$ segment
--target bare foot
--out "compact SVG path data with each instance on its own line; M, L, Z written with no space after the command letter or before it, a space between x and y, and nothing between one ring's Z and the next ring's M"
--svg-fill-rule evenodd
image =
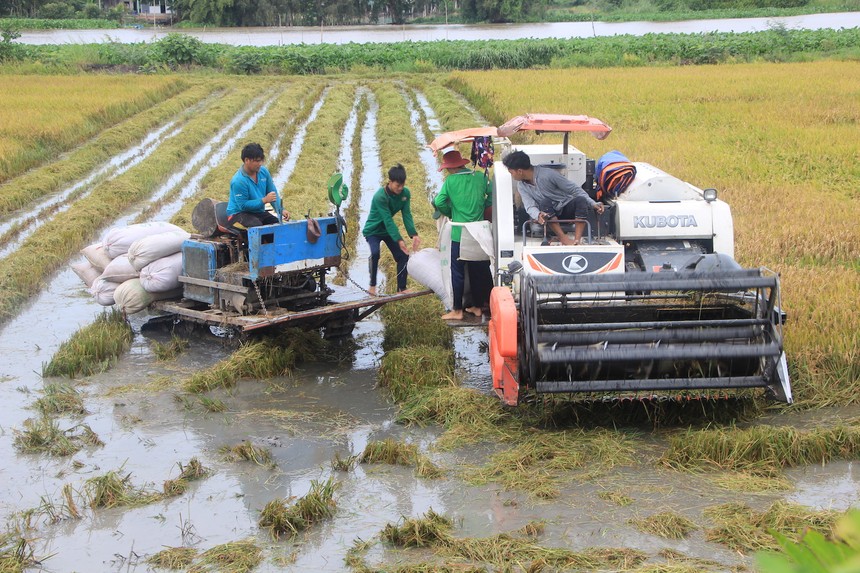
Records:
M442 320L463 320L463 310L453 310L441 316Z
M576 241L572 240L568 237L563 235L564 236L558 237L560 243L563 245L567 246L576 245L577 243Z
M482 309L479 307L468 307L464 310L476 316L477 317L481 317L482 315Z
M405 294L414 292L414 290L412 289L406 288L408 289L401 290L397 292L400 293Z
M377 296L377 287L375 286L371 286L368 288L368 292L370 296Z

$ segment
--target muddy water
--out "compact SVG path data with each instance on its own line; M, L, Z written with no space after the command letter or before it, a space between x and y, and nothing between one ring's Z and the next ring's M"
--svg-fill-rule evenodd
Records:
M227 29L180 30L164 28L101 30L44 30L23 32L18 41L25 44L63 44L120 42L124 43L151 42L162 39L169 33L179 32L191 35L204 42L234 45L267 46L294 44L313 44L380 43L414 41L517 39L530 38L583 38L596 36L637 35L660 33L752 32L765 30L776 25L794 29L850 28L860 26L860 11L833 14L815 14L789 17L695 20L671 22L634 22L616 23L594 22L572 22L513 24L377 26L233 28Z

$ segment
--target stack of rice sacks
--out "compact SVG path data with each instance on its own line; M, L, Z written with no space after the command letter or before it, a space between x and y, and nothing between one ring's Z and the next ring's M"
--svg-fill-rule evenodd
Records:
M165 222L152 222L111 228L102 241L91 245L81 250L86 260L71 265L76 274L83 280L98 303L104 306L114 305L125 314L133 314L147 308L153 301L181 297L182 291L179 279L182 269L181 245L190 235L178 226Z

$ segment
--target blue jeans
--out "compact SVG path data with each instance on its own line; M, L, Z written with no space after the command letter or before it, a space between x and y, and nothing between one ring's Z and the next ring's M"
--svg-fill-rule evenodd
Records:
M381 254L380 244L384 241L395 260L397 268L397 291L400 292L406 289L407 277L408 273L406 267L409 257L407 254L402 251L398 243L388 236L376 235L371 235L366 237L371 253L369 261L369 274L370 286L376 287L377 283L377 278L378 266Z
M468 272L472 303L474 307L483 308L488 305L489 296L493 286L493 278L490 269L490 261L459 261L460 249L460 241L451 241L451 261L453 304L453 310L460 310L464 309L463 299L465 287L465 273Z

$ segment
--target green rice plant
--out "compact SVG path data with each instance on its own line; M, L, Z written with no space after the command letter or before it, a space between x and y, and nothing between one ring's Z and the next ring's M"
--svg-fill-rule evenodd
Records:
M747 505L739 503L731 503L705 508L704 516L718 525L705 529L705 539L709 541L723 544L736 551L745 552L764 550L779 550L780 544L767 532L775 532L792 540L796 540L804 531L811 528L830 535L841 513L830 510L817 511L804 506L779 501L772 504L765 512L756 512Z
M664 511L645 518L634 518L627 521L641 531L647 533L670 539L682 539L698 528L694 522L686 517L671 511Z
M379 379L379 385L387 389L396 402L404 402L411 394L420 393L428 387L454 386L454 353L452 349L435 346L414 346L400 348L386 352L382 359L378 373Z
M0 534L0 572L5 573L23 573L24 570L39 565L43 559L37 558L34 553L31 541L18 532L6 532Z
M761 552L756 555L757 570L763 573L791 573L801 571L809 573L825 573L854 570L860 558L860 512L852 509L836 523L832 537L828 537L815 530L807 530L800 539L794 541L778 533L773 534L782 549L783 553Z
M213 547L200 554L198 562L187 569L187 573L205 573L214 570L230 573L249 573L262 561L263 555L262 549L252 540L230 542Z
M289 375L296 361L297 355L292 346L281 347L268 340L246 343L242 345L226 359L207 369L197 372L182 382L182 386L185 391L197 393L208 391L218 387L232 387L238 379L251 378L264 380L272 377Z
M199 550L189 547L168 547L147 558L146 562L151 565L158 568L176 570L188 568L196 557Z
M431 508L421 517L417 518L403 519L402 523L398 525L387 523L380 535L382 540L398 547L428 547L448 544L451 540L452 520L437 513Z
M34 407L44 416L49 416L59 414L83 415L87 413L83 405L83 400L79 392L74 386L64 383L49 383L44 385L43 396L36 400Z
M120 311L112 310L101 313L93 323L79 330L67 341L63 343L47 365L43 365L42 377L63 376L71 378L81 375L87 376L107 370L121 354L129 349L133 336L132 330Z
M227 411L227 406L222 400L208 397L206 396L199 396L198 400L203 407L209 412L218 413Z
M64 457L75 453L85 446L100 446L105 445L87 424L79 424L65 430L60 429L59 423L44 415L39 418L25 420L23 430L14 430L15 436L13 443L17 450L24 453L46 453L52 455Z
M334 513L336 505L333 499L333 495L338 486L331 477L325 482L312 481L309 493L297 500L295 504L288 506L285 499L275 499L268 503L260 514L259 526L271 528L271 534L276 540L283 536L292 537L317 523L323 519L331 517Z
M354 455L349 455L344 458L341 457L339 452L336 452L331 464L333 470L347 472L352 471L358 461L358 456Z
M598 497L622 507L624 507L632 504L635 500L622 492L605 490L598 492Z
M201 479L208 476L212 471L205 467L197 458L191 458L187 464L177 463L180 469L180 474L177 478L166 480L163 485L163 492L166 497L172 497L184 494L188 487L190 481Z
M270 452L268 449L254 445L246 441L234 446L222 446L218 451L229 461L250 461L260 466L273 467L275 465Z
M452 348L453 342L451 329L443 320L435 318L443 313L442 304L436 296L425 296L409 299L385 306L380 311L386 326L383 342L383 348L386 352L399 348L407 349L419 346L437 347L447 349Z
M169 342L163 343L157 341L153 341L152 350L156 357L160 361L167 361L175 359L178 356L187 348L189 341L173 334Z
M386 440L369 442L363 451L359 459L359 463L381 463L397 465L411 466L415 464L418 456L418 450L416 444L409 444L395 440L391 438L384 439Z
M163 499L163 494L134 488L130 482L131 478L130 473L123 476L114 471L107 472L109 473L86 480L84 490L89 506L94 509L101 508L110 508L124 506L134 507L144 505Z
M741 471L756 475L767 476L777 475L781 468L820 463L825 463L832 459L856 459L860 451L860 429L856 426L838 426L830 429L820 428L804 431L789 427L756 426L746 429L689 430L671 436L668 448L660 460L663 464L676 469L691 470L712 467L733 471Z

